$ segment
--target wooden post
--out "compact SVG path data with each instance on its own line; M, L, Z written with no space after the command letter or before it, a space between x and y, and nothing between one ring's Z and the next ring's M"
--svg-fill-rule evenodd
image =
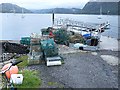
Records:
M53 11L52 18L52 26L54 26L54 13Z

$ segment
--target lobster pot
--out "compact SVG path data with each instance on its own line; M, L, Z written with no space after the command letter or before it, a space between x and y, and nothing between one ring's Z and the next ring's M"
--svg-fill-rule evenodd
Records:
M83 45L85 41L82 35L80 34L76 34L69 37L69 39L70 43L83 43Z
M20 41L20 44L26 45L30 45L31 38L29 37L22 37Z
M28 61L29 65L40 64L42 62L42 58L43 54L39 52L34 52L34 54L30 55L29 54Z
M55 44L53 39L47 39L49 40L45 40L41 41L41 47L43 51L45 57L50 57L58 55L58 48L56 44Z
M53 48L49 48L44 50L44 53L46 57L51 57L59 55L58 54L58 48L54 47L54 50Z
M40 43L40 38L32 38L30 43L32 44L30 45L39 45Z
M59 44L64 44L64 42L69 40L69 35L68 35L66 30L62 29L57 29L54 33L55 36L54 37L56 43Z
M32 55L32 52L41 52L41 48L40 45L31 45L30 48L30 52Z

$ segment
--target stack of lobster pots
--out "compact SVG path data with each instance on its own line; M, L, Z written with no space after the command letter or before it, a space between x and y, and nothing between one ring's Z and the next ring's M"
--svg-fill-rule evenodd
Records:
M35 64L40 64L42 59L43 54L41 50L41 46L40 43L41 39L39 38L31 38L30 47L29 59L28 60L30 65Z

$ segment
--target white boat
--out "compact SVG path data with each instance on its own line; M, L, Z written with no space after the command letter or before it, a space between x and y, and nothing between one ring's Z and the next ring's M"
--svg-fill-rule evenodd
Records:
M102 15L101 15L97 17L99 18L97 19L102 19Z
M100 24L100 28L103 29L110 29L110 24L107 20L107 22Z
M22 9L22 14L21 18L22 18L26 17L23 15L24 13L23 7Z
M16 11L14 7L14 5L12 5L12 9L11 11L15 16Z
M102 19L102 6L100 6L100 16L99 14L98 19Z

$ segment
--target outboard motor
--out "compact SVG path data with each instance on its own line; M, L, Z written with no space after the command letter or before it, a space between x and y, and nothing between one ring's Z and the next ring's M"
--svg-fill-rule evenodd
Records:
M98 40L97 38L94 38L86 40L86 44L90 46L97 46L99 41Z

